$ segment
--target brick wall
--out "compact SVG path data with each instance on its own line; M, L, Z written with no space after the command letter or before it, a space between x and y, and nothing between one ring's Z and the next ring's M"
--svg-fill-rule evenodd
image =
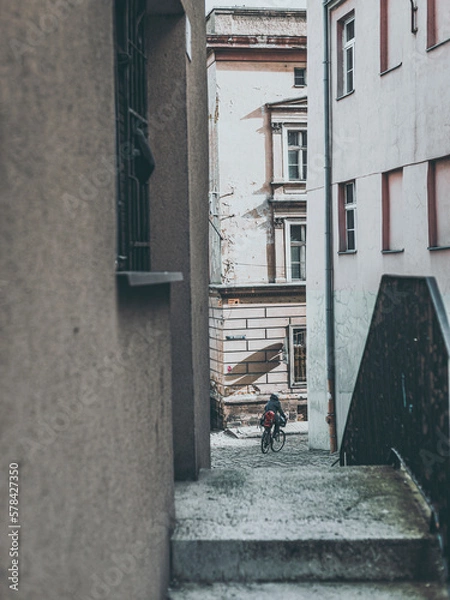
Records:
M220 406L219 410L223 415L225 421L247 421L260 414L265 403L271 393L278 393L286 408L291 414L291 418L306 418L305 410L299 409L299 405L306 406L306 386L291 388L289 380L288 345L288 337L289 325L306 326L306 305L289 302L256 302L248 303L232 300L210 297L210 348L212 392L211 396Z

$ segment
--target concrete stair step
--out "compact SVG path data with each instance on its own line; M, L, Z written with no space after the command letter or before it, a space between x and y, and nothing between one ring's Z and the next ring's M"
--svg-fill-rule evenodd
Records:
M282 600L446 600L450 597L445 586L441 584L431 583L406 583L330 583L326 584L290 583L242 584L233 583L208 585L204 584L185 584L177 588L169 589L167 600L272 600L276 598Z
M172 540L172 577L179 582L208 582L377 581L412 580L433 581L442 579L442 568L437 540L430 534L425 505L405 473L388 467L296 468L246 470L232 469L215 469L201 472L199 481L176 483L176 504L177 524Z

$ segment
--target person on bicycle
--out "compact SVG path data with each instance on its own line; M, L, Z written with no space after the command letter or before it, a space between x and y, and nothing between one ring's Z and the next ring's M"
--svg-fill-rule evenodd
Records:
M274 433L275 437L278 434L281 423L283 423L283 427L287 423L287 418L283 410L279 398L276 394L271 394L270 398L264 408L264 414L262 420L263 422L265 414L269 411L273 411L275 414L275 426Z

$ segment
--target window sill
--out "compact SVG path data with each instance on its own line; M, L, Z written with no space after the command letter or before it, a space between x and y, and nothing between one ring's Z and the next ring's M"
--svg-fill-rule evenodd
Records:
M448 38L431 46L427 48L426 52L430 52L450 42L450 38Z
M395 66L389 68L381 72L380 73L380 77L384 76L398 69L402 66L402 62L401 62Z
M357 253L357 250L347 250L345 251L340 251L339 250L338 255L353 255Z
M430 251L439 251L450 250L450 246L434 246L432 247L431 247L426 248Z
M134 287L151 286L171 283L184 280L182 274L178 272L150 272L128 271L124 271L122 272L117 272L117 276L121 278L126 278L127 282L130 287Z
M306 186L306 181L305 179L293 180L285 179L281 179L283 180L275 180L271 181L271 185L278 186L284 185L285 186L293 186L302 187Z
M404 253L404 248L402 249L386 249L381 251L383 255L384 254L395 254Z
M353 89L353 90L347 93L336 97L336 101L339 101L352 95L355 93L355 89Z

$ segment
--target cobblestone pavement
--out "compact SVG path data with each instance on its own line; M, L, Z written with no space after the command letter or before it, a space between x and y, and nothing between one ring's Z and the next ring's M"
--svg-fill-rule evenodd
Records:
M247 438L237 439L225 431L211 433L211 468L237 468L250 469L270 466L275 467L310 466L328 468L338 459L338 455L330 455L329 451L313 450L308 450L308 434L287 435L284 449L277 453L270 451L265 456L261 453L260 438Z

